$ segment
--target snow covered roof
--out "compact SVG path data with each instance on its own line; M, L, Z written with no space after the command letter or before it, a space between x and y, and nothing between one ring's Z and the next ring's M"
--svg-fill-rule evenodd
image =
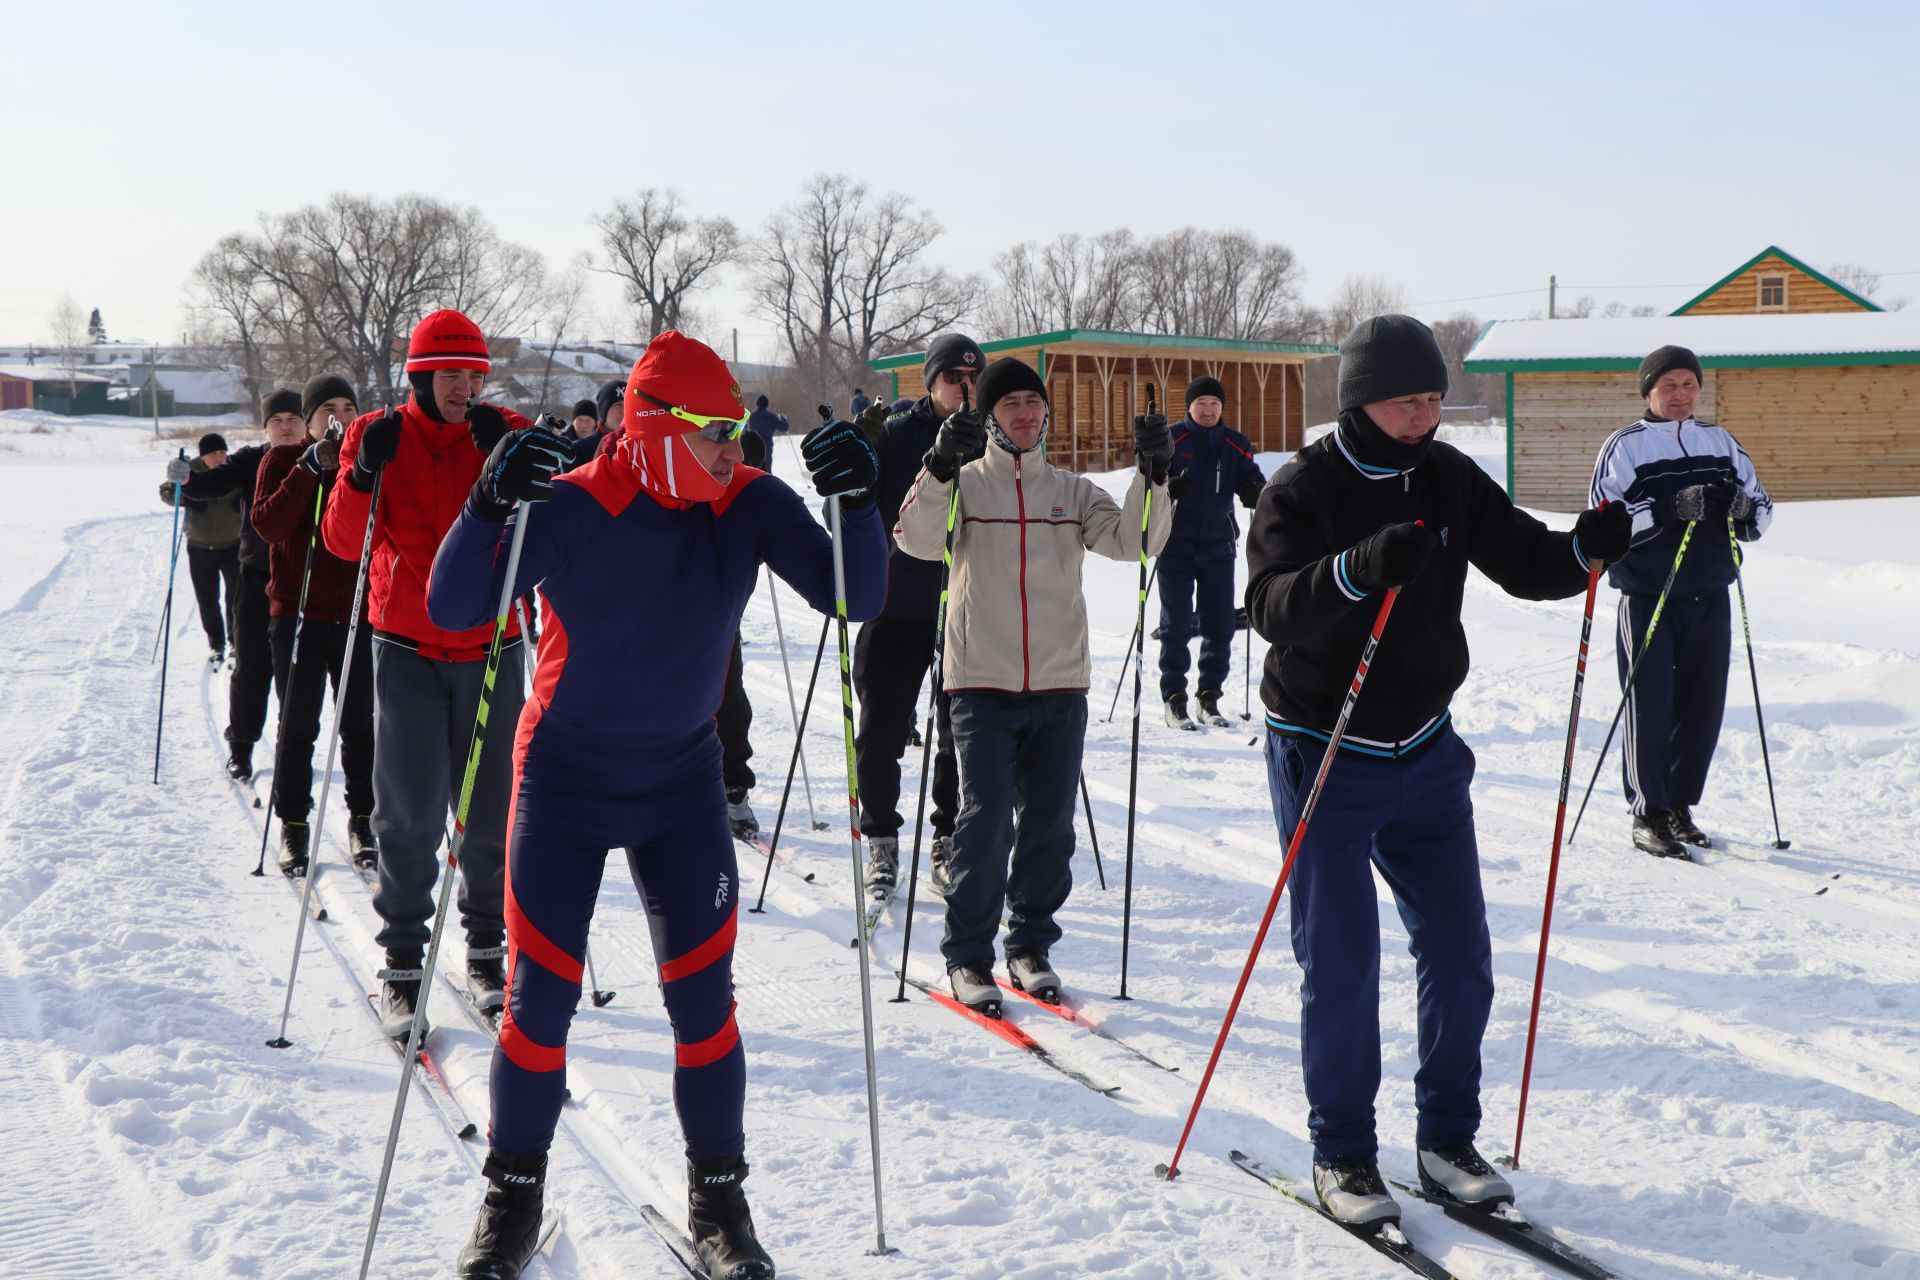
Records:
M176 403L206 405L248 405L252 401L241 379L230 370L174 370L162 369L153 375L162 389L172 393Z
M1467 372L1540 372L1633 367L1651 350L1667 343L1692 349L1707 367L1737 367L1920 363L1920 311L1781 315L1713 315L1496 321L1484 331L1464 361Z
M54 362L32 365L0 365L0 375L35 382L72 382L107 383L113 380L87 371L85 366L76 366L72 372Z

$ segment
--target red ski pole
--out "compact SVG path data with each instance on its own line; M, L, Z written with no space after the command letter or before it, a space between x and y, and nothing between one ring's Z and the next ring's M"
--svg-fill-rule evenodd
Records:
M1589 643L1598 581L1603 565L1596 559L1589 562L1589 573L1574 681L1543 912L1540 943L1535 972L1512 1159L1514 1169L1518 1168L1529 1090L1541 996L1573 761L1589 651Z
M1157 1167L1156 1174L1169 1181L1178 1176L1178 1162L1188 1140L1283 891L1301 847L1310 820L1334 760L1389 615L1401 588L1388 589L1375 619L1322 760L1304 802L1282 866L1229 1007L1218 1035L1171 1162Z

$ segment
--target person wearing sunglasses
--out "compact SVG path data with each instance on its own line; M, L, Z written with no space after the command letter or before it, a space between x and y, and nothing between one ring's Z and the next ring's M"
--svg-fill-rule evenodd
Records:
M556 478L533 466L489 465L435 558L428 608L441 625L460 628L490 616L504 588L514 502L527 524L514 592L538 586L545 618L534 685L518 727L509 865L511 985L493 1060L486 1199L458 1269L463 1277L517 1277L537 1239L548 1151L564 1096L567 1033L580 997L584 947L608 849L622 847L650 919L660 981L675 1043L674 1097L689 1163L689 1231L709 1275L772 1277L774 1267L758 1241L743 1193L745 1050L735 1019L731 961L741 891L715 723L735 633L763 563L823 614L835 610L834 555L828 535L784 481L743 464L744 409L731 371L712 349L671 329L654 338L628 377L623 430L615 452ZM841 499L847 617L872 618L884 601L887 548L871 494L877 467L872 449L852 423L830 422L809 436L802 453L818 493Z

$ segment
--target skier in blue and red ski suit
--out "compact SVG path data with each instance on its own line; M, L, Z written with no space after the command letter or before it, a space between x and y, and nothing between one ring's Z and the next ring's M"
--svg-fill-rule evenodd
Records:
M745 1061L735 1020L731 963L740 894L715 725L735 632L763 562L823 613L835 607L830 539L786 483L743 464L738 437L746 413L727 365L704 345L670 330L654 339L629 376L620 447L558 478L558 462L503 440L436 556L428 610L440 625L465 628L491 617L503 589L512 500L547 498L516 517L528 521L514 593L539 587L543 625L536 674L518 725L507 887L509 997L493 1062L488 1198L462 1262L461 1276L516 1276L537 1237L545 1160L564 1097L566 1033L580 997L584 946L608 848L622 846L651 921L656 961L676 1044L674 1096L687 1146L692 1236L712 1274L773 1275L756 1240L742 1193ZM885 595L887 545L868 491L876 472L871 448L852 424L834 423L813 433L805 455L821 493L842 494L848 617L877 615Z

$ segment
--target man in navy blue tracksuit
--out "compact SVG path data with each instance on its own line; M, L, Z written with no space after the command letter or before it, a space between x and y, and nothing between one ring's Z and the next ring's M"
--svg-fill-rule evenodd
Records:
M1376 1224L1397 1218L1399 1209L1378 1178L1374 1102L1381 1076L1378 1010L1380 939L1373 873L1377 869L1392 891L1416 961L1420 1061L1415 1074L1418 1162L1423 1183L1443 1195L1483 1205L1512 1197L1512 1190L1476 1153L1482 1039L1493 996L1491 954L1469 793L1473 754L1452 728L1448 703L1467 673L1468 650L1460 614L1469 563L1518 598L1555 599L1580 593L1591 558L1610 561L1627 551L1630 525L1623 507L1584 512L1571 534L1555 533L1519 509L1472 460L1434 438L1448 377L1433 332L1411 317L1387 315L1361 322L1341 345L1338 430L1299 451L1262 491L1249 529L1247 606L1253 627L1271 643L1262 678L1270 788L1281 841L1290 840L1386 590L1401 588L1289 880L1293 942L1302 973L1301 1052L1315 1156L1314 1187L1331 1213L1351 1223Z
M1703 383L1701 367L1693 351L1665 345L1648 355L1639 369L1639 389L1649 408L1643 419L1609 436L1596 461L1590 499L1623 503L1633 518L1633 550L1610 569L1609 580L1621 593L1616 632L1617 664L1623 686L1636 649L1648 645L1628 694L1622 758L1625 794L1634 817L1634 846L1654 856L1687 858L1686 845L1712 845L1691 814L1703 792L1722 720L1731 644L1728 588L1737 572L1728 526L1741 541L1758 540L1770 523L1772 504L1746 452L1727 430L1691 417ZM1693 531L1651 641L1646 633L1685 532Z
M1223 728L1229 723L1217 705L1229 671L1235 619L1234 558L1239 529L1233 506L1235 499L1251 510L1266 479L1254 458L1251 443L1243 434L1223 424L1226 394L1223 384L1212 375L1194 379L1185 390L1186 416L1173 426L1174 452L1167 488L1175 503L1172 534L1157 563L1160 602L1160 689L1169 726L1196 729L1186 698L1189 646L1196 613L1201 640L1197 698L1201 721Z

